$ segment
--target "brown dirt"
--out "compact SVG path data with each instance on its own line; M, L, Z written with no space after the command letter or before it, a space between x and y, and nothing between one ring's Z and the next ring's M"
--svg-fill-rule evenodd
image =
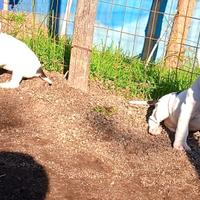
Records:
M90 91L86 94L68 87L62 75L55 73L48 73L54 83L51 87L38 78L23 81L18 89L10 90L0 89L0 96L0 179L0 199L6 200L80 200L187 200L199 199L200 191L200 154L197 134L189 139L189 143L193 150L190 154L174 151L171 146L171 141L173 137L164 130L162 135L154 137L147 133L147 127L146 118L148 111L146 107L130 107L125 99L102 88L100 84L91 81ZM6 74L1 77L1 82L10 76Z

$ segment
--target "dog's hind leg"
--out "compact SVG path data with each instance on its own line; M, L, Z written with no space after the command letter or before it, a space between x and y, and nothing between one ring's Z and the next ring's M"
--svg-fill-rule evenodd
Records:
M0 83L0 88L7 88L7 89L11 88L15 88L19 87L19 85L23 77L22 75L14 71L13 70L11 80L7 82Z
M191 150L187 143L187 138L189 131L189 123L191 116L192 110L193 112L193 106L191 102L191 104L187 102L187 99L185 104L184 102L181 106L181 110L180 115L178 121L175 137L175 140L173 146L175 149L182 150Z

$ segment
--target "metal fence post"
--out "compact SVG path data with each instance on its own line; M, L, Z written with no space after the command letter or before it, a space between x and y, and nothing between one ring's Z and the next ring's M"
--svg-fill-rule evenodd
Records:
M3 5L3 9L6 11L8 11L9 5L9 0L4 0Z

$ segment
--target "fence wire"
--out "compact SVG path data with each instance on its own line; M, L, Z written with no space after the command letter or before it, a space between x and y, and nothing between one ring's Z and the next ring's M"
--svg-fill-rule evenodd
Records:
M96 23L94 25L94 37L93 42L95 47L102 50L107 47L120 49L122 53L130 57L137 57L147 61L159 62L164 64L166 59L166 52L168 48L169 40L174 20L177 15L178 0L139 0L135 1L129 0L98 0ZM1 12L0 19L3 24L3 28L6 32L23 37L25 40L27 35L34 37L35 32L41 29L45 32L49 32L49 26L53 35L66 35L69 37L73 37L73 31L77 0L63 0L43 0L39 1L35 0L20 0L6 1L0 0L0 6ZM182 54L179 54L177 69L184 70L192 74L194 69L198 64L197 60L200 46L200 2L196 0L196 4L192 15L187 14L181 15L185 20L190 20L190 24L188 28L186 38L181 38L178 42L181 48L184 47L184 59ZM49 53L53 58L54 66L58 64L63 67L66 65L65 59L61 59L58 54L61 53L64 58L65 48L66 44L60 44L55 40L52 48L54 53ZM29 45L41 46L35 43L33 38ZM4 9L10 10L9 15L6 15ZM68 16L66 19L66 7L68 5ZM19 13L22 14L20 19ZM184 65L184 68L179 66Z

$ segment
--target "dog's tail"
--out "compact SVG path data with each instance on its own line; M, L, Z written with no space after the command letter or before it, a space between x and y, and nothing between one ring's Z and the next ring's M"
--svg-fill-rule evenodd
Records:
M37 76L41 78L41 79L45 81L50 85L52 85L52 81L48 78L41 67L37 70Z
M155 105L157 102L157 100L144 101L142 100L132 100L128 102L130 106L142 106L140 105L145 106L155 106Z

